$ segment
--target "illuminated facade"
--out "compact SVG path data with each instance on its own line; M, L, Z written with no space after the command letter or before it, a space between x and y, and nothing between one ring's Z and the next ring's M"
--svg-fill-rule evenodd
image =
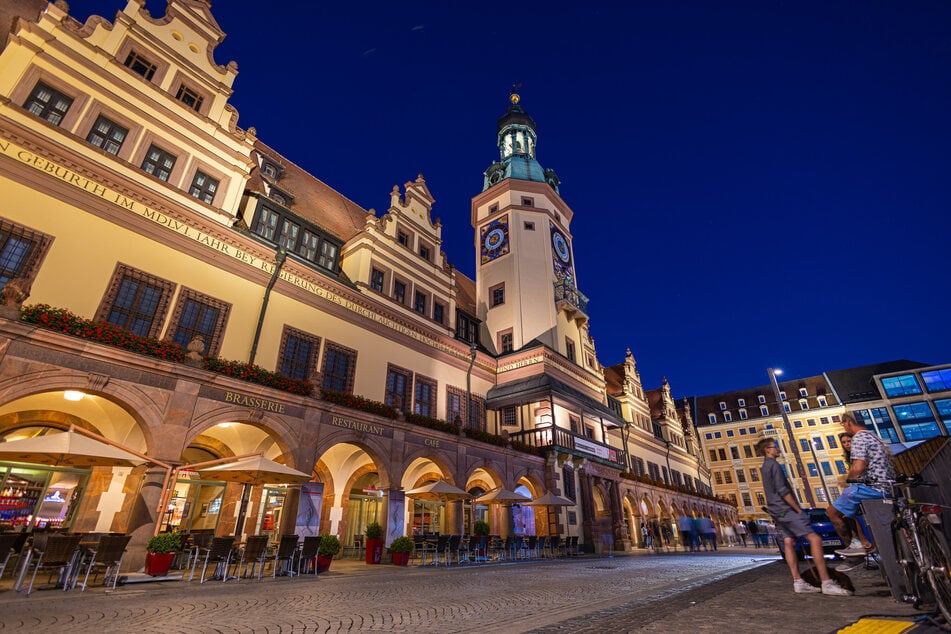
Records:
M571 210L561 198L553 171L536 169L534 123L515 102L499 123L500 160L486 172L486 188L473 199L470 220L480 243L475 281L448 266L442 247L440 222L432 217L434 198L422 176L391 192L385 214L364 210L238 125L238 113L230 103L237 66L217 64L213 51L225 35L204 1L172 0L162 18L151 17L133 0L111 22L95 15L82 24L66 14L65 5L24 2L3 9L8 33L0 58L0 270L5 317L0 317L0 436L9 441L78 426L170 465L181 465L257 453L313 475L304 490L317 518L307 528L339 535L346 545L372 520L385 524L389 537L415 531L468 532L474 519L486 518L497 534L579 535L590 546L607 519L619 548L630 547L640 522L683 514L712 516L720 525L735 522L735 508L709 496L708 472L687 412L671 400L669 386L644 392L630 352L622 365L604 369L598 362L571 262ZM142 563L141 545L156 527L248 534L294 532L302 523L300 487L254 487L246 516L239 513L241 488L189 470L173 483L169 504L157 510L166 471L154 466L70 470L0 462L4 496L0 524L18 529L41 524L75 530L133 532L129 565ZM559 509L413 501L402 492L441 477L475 494L503 486L534 498L550 490L575 500L575 506ZM105 335L100 323L119 325L140 338ZM71 335L54 325L65 310L73 315ZM50 496L69 500L54 508L43 504Z

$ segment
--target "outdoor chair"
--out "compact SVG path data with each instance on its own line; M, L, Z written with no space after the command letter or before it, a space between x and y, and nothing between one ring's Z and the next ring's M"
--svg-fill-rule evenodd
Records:
M533 535L532 536L528 536L527 541L523 542L523 547L524 557L528 559L532 559L536 556L537 537Z
M564 552L563 546L562 539L560 535L552 535L549 540L549 556L553 558Z
M452 559L454 555L457 565L460 561L459 552L461 541L461 535L451 535L445 550L445 560L448 565L452 563Z
M538 536L535 547L535 558L543 558L547 551L547 546L548 536Z
M131 539L131 535L103 535L96 546L87 549L86 558L78 569L77 580L85 567L85 575L82 584L82 591L84 592L88 584L90 573L95 569L102 569L104 585L111 583L111 592L116 589L122 562L128 544Z
M282 575L292 576L296 574L294 569L296 566L297 546L299 538L297 534L281 535L281 537L272 564L272 577L276 577L280 567Z
M433 561L433 565L439 565L444 562L448 565L449 561L447 552L450 538L450 535L440 535L437 539L434 549L435 549Z
M214 537L213 532L199 531L194 531L187 534L187 538L183 546L182 552L186 554L186 560L183 569L187 570L193 568L199 553L209 548Z
M353 536L353 543L345 549L345 552L349 550L352 556L356 559L360 560L363 556L365 546L364 541L364 535L358 534Z
M297 564L297 572L300 576L310 569L315 576L318 571L316 563L316 557L319 549L321 538L320 536L311 536L309 535L304 537Z
M81 535L46 534L34 535L33 558L28 564L33 571L27 591L27 596L31 595L37 573L42 569L59 571L59 581L63 586L64 591L69 589L71 575ZM29 573L29 568L24 572Z
M217 577L220 572L222 582L226 582L228 578L228 571L233 554L234 536L228 537L213 537L207 548L202 548L193 559L193 566L189 580L193 580L198 561L202 560L202 569L200 579L200 584L204 583L208 564L212 562L215 566L213 578Z
M263 568L267 557L268 543L269 539L267 535L248 536L244 548L239 552L236 568L238 578L254 576L255 569L257 568L257 579L261 580L263 572ZM248 568L250 568L250 574L246 574Z
M504 541L498 542L496 546L497 554L497 558L504 560L514 559L515 555L516 542L514 536L507 536Z
M5 533L0 535L0 576L1 578L9 560L15 553L14 547L20 535L19 533Z
M430 555L435 559L436 555L435 542L423 536L418 535L413 537L414 545L413 558L420 558L420 565L426 565L427 556Z
M577 556L579 552L579 545L578 547L579 537L577 536L570 536L566 538L565 553L566 556Z

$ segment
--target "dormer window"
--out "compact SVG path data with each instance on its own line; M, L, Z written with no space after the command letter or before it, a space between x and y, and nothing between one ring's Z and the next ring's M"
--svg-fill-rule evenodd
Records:
M179 87L175 98L190 108L197 112L200 111L203 101L203 97L193 89L190 88L183 83Z
M720 402L719 403L719 407L721 411L725 411L727 407L726 403L722 401Z
M277 203L285 206L287 205L287 201L286 197L282 194L278 192L272 192L271 197Z
M808 393L807 389L803 387L799 389L799 395L804 398L808 396Z
M262 165L261 170L264 175L274 179L278 178L280 174L279 168L274 164L270 162L265 161Z
M787 395L785 391L781 391L780 394L780 398L782 401L786 401L787 399Z
M717 420L716 414L712 413L708 415L708 419L710 424L714 424L718 421Z
M126 67L143 77L147 80L151 81L156 71L157 67L147 59L135 51L130 51L123 64Z
M826 407L827 405L827 401L825 396L819 396L817 397L818 405L821 407Z
M737 402L739 407L745 407L746 405L745 399L743 398L738 398Z
M766 403L766 399L764 395L758 395L757 397L759 405L760 404L764 404Z

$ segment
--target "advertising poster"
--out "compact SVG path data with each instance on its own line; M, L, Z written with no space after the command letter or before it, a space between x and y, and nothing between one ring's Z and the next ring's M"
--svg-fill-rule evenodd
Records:
M310 482L301 485L301 492L295 531L302 538L306 536L315 536L319 534L320 522L324 484L317 482Z
M393 540L405 534L405 493L401 491L390 490L388 496L386 531L385 546L388 547Z

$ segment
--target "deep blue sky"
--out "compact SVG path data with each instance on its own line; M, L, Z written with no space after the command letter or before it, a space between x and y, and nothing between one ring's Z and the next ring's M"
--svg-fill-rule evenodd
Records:
M261 139L359 204L384 212L390 189L423 173L435 199L448 259L473 278L476 264L469 200L481 191L483 171L497 158L495 121L504 113L511 83L522 82L522 104L537 122L539 162L560 175L562 196L575 212L572 229L579 288L590 298L591 326L602 364L617 364L631 348L648 389L667 376L675 396L700 395L766 384L766 366L781 367L789 378L898 358L934 363L951 363L949 237L951 233L951 1L810 0L571 2L252 2L217 0L211 9L228 37L215 53L218 63L238 62L234 98L241 128L255 126ZM94 13L111 19L125 0L70 0L71 14L81 20ZM164 14L164 0L149 0L147 7L157 16Z

